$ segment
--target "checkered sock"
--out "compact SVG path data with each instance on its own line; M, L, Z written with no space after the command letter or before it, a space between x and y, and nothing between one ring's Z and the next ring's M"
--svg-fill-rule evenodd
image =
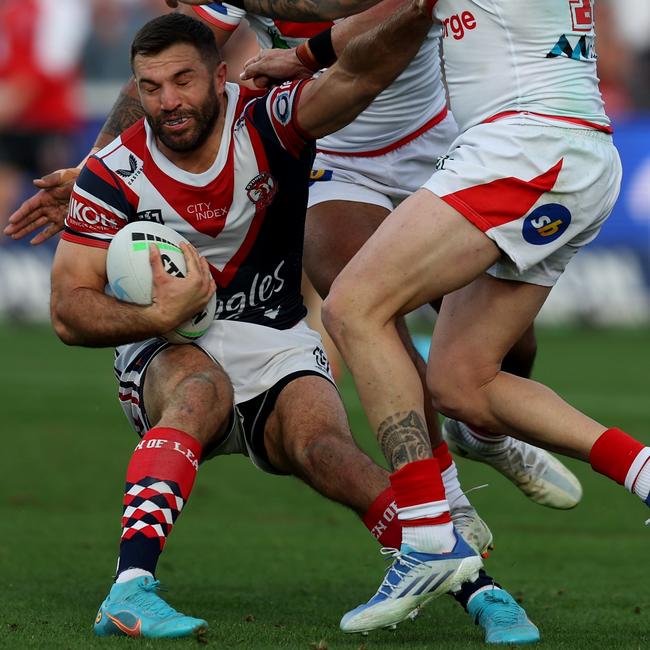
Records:
M389 476L398 509L398 517L402 525L402 542L418 551L429 553L442 553L451 551L455 544L455 537L438 462L434 457L409 463Z
M595 442L590 453L590 463L594 470L614 480L631 492L638 496L649 505L650 483L650 447L645 446L621 430L614 428L609 428Z
M200 443L194 438L178 429L158 427L147 432L135 449L127 469L121 541L117 575L128 569L136 568L155 573L156 564L173 525L190 495L197 471L202 449Z

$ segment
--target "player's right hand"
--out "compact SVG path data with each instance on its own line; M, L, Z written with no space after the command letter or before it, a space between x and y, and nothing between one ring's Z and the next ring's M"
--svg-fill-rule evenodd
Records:
M279 49L262 49L244 64L244 69L240 76L242 80L252 79L254 84L261 89L270 85L271 80L281 81L310 78L314 73L304 66L295 54L295 48L289 49Z
M44 228L29 241L33 245L39 245L63 229L71 193L75 182L81 170L77 167L57 170L41 178L33 180L34 185L41 190L25 201L21 205L8 219L8 223L3 232L14 239L19 239L39 228Z
M192 246L181 242L180 246L184 254L187 270L185 277L176 277L165 270L160 250L154 245L150 245L149 252L149 257L152 269L152 313L161 326L161 332L169 332L202 310L206 305L216 290L216 284L211 274L207 260Z

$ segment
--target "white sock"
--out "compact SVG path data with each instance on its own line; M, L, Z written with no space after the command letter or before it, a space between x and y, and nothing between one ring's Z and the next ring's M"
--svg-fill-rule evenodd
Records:
M469 501L463 492L458 477L457 467L453 461L452 464L445 470L441 473L446 495L450 510L471 505Z
M153 575L148 571L138 568L130 568L120 573L115 582L119 584L143 576L150 576L153 580Z
M474 429L462 422L458 421L459 429L465 441L476 450L486 452L489 454L496 454L505 450L511 442L511 438L503 435L495 435L487 434L479 430Z
M456 540L453 523L449 523L427 526L403 526L402 531L402 543L411 547L417 551L437 554L450 552L456 544Z
M644 501L647 499L650 492L650 447L644 447L638 454L632 463L627 473L624 485L631 492L635 494Z

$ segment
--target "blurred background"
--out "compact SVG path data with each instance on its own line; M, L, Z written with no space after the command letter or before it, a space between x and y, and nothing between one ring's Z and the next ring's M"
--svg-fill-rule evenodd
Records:
M76 165L88 151L123 82L129 77L128 50L135 31L148 19L168 9L161 0L0 0L0 227L23 199L32 193L31 179L58 168ZM650 3L646 0L598 0L597 10L599 69L607 109L615 124L615 139L623 159L624 179L620 200L597 240L574 260L545 307L540 320L546 323L637 326L650 323ZM54 243L31 248L27 241L13 242L0 236L0 320L36 322L48 320L49 270Z

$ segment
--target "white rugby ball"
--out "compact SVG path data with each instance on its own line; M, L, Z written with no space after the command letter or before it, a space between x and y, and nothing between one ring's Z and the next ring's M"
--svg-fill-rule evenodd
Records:
M128 224L117 233L109 245L106 266L108 281L112 293L117 300L143 305L152 304L152 271L149 259L149 246L154 243L160 251L164 267L167 273L183 278L187 271L184 255L179 246L181 242L189 243L187 239L169 227L153 222L139 221ZM216 292L202 311L164 336L172 343L188 343L197 339L207 331L212 323L216 310Z

